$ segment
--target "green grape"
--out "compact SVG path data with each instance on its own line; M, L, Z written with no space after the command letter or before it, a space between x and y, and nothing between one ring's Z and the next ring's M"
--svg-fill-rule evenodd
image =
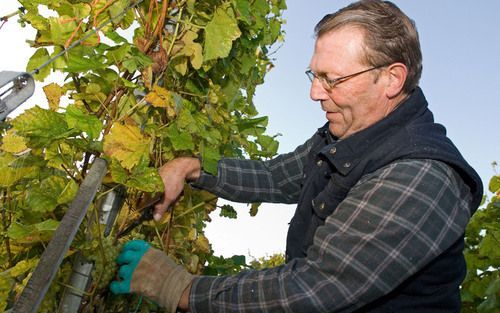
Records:
M121 249L121 245L114 245L112 239L108 237L101 239L102 247L102 251L95 253L89 257L94 262L94 266L92 274L96 288L99 289L107 288L109 284L113 279L117 269L117 265L115 261ZM97 249L101 249L100 247Z

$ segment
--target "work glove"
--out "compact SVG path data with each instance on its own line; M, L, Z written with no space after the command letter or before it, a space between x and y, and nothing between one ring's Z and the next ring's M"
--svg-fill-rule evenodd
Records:
M111 282L110 287L111 291L115 294L137 293L145 296L154 301L171 312L176 312L178 304L183 292L189 285L194 277L185 270L182 266L178 265L162 251L151 247L148 243L142 240L133 240L126 243L117 258L117 262L120 267L118 271L118 275L121 280Z

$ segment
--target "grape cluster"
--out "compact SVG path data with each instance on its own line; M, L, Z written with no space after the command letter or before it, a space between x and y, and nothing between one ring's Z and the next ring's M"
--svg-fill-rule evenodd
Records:
M102 244L102 251L97 251L89 257L94 263L92 275L94 283L96 288L99 289L107 288L109 284L113 279L117 270L117 265L115 261L121 249L121 245L115 245L112 239L108 237L101 239ZM101 249L99 245L97 249Z

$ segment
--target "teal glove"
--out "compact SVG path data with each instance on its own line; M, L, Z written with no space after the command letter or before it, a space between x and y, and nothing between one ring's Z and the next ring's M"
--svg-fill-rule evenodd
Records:
M150 244L142 240L132 240L125 244L116 261L120 267L118 273L118 275L121 281L115 281L111 282L110 287L111 292L115 294L125 294L131 292L131 287L132 277L135 270L137 266L146 252L151 247Z
M117 263L121 266L117 274L121 280L111 282L110 287L111 291L115 294L132 293L137 293L145 296L164 307L170 312L176 312L179 301L183 293L191 283L194 277L185 270L182 266L178 265L172 260L162 251L151 247L147 242L140 240L134 240L125 244L117 259Z

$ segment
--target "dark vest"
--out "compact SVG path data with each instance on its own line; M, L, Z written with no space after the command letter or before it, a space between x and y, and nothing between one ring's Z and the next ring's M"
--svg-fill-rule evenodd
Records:
M312 243L316 230L344 199L350 189L365 175L373 172L397 160L410 159L431 159L441 161L453 168L470 188L473 196L472 211L478 207L482 198L482 183L477 173L468 165L452 142L446 136L446 131L444 127L434 122L433 115L428 109L426 100L421 90L417 88L410 97L388 116L374 125L343 140L338 141L329 134L328 124L319 129L315 135L314 142L304 169L304 178L298 206L288 231L286 256L288 260L307 256L307 249ZM421 313L440 312L459 312L460 305L459 286L465 275L466 269L462 252L464 243L462 237L432 262L408 279L391 293L355 312L417 312Z

